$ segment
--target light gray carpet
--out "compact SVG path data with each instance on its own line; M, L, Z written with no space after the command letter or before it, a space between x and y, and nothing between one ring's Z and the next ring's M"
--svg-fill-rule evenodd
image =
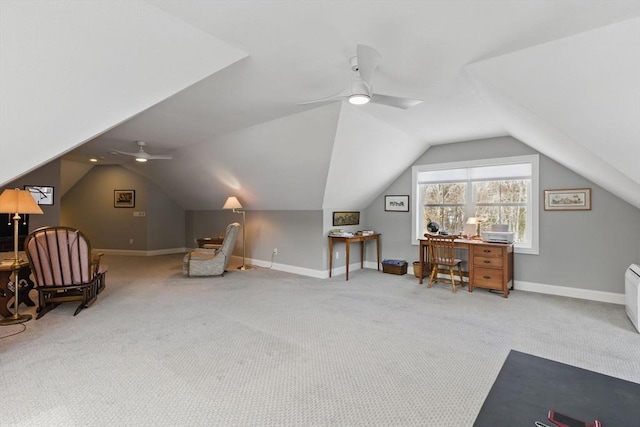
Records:
M27 322L25 332L0 340L0 426L159 426L188 425L229 426L425 426L471 426L510 349L528 353L640 383L640 340L622 306L514 291L508 299L477 288L471 295L464 287L454 295L445 283L428 289L412 275L395 276L368 269L353 271L347 283L342 275L324 281L266 269L230 272L221 277L188 279L181 276L181 255L146 257L105 256L109 268L107 287L93 306L74 317L75 303L63 304L39 320ZM20 326L0 327L0 337L19 330Z

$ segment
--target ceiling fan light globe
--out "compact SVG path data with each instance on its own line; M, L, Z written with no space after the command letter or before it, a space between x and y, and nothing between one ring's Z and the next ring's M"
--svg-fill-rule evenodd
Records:
M138 162L145 163L143 162L147 162L147 159L138 157L135 159Z
M348 100L350 104L355 105L362 105L366 104L370 101L370 97L368 95L364 94L353 94L349 96Z

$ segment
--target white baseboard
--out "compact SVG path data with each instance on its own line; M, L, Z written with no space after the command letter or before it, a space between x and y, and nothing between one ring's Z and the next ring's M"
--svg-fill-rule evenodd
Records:
M524 291L582 299L624 305L625 303L625 295L616 293L602 291L583 289L536 283L520 281L514 281L514 289Z
M514 287L515 290L568 297L596 301L624 305L625 303L625 295L616 293L601 291L567 287L529 282L514 280ZM413 268L409 267L407 271L413 274ZM376 263L372 263L374 269Z
M136 256L149 256L166 255L180 253L184 253L188 252L188 249L183 247L184 248L173 248L147 251L143 250L131 250L109 249L94 249L95 251L100 252L106 255L113 255Z
M515 290L582 299L624 305L625 301L625 295L616 293L536 283L515 280L514 285ZM246 259L247 264L263 268L270 268L274 270L316 278L325 279L329 277L329 270L318 270L252 259ZM152 251L130 250L96 249L96 250L105 254L113 255L146 256L164 255L189 252L189 248L173 248ZM346 266L333 268L332 276L346 275ZM365 261L364 268L377 269L377 263L373 261ZM349 272L360 270L360 262L357 262L349 265ZM235 263L242 264L242 257L233 256ZM415 275L411 264L407 270L407 274Z

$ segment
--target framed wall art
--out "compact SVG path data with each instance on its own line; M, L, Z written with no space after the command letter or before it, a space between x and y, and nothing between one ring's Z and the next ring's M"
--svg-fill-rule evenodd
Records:
M385 211L404 212L409 212L409 195L385 195Z
M40 205L54 205L54 187L50 186L43 186L25 185L23 189L29 191L36 202Z
M333 226L359 225L360 213L359 211L357 212L333 212Z
M114 190L114 208L135 208L135 190Z
M577 189L564 189L544 190L544 210L591 210L591 188L579 188Z

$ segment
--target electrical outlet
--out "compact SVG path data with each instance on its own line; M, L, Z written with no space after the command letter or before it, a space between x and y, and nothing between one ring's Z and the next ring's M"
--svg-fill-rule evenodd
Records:
M130 239L129 240L129 244L132 245L133 245L134 241L132 238Z
M336 251L335 256L336 259L339 259L339 253L340 252Z
M276 255L278 254L278 250L277 248L273 248L273 254Z

